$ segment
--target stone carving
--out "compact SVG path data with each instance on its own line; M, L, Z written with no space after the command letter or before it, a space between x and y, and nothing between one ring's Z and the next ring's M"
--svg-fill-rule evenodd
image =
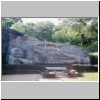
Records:
M24 53L22 49L18 48L12 48L11 51L11 55L16 58L20 58L24 56Z
M90 63L89 57L86 51L81 47L69 45L59 44L46 42L43 42L37 39L38 38L24 36L23 33L22 33L18 31L7 28L2 28L2 59L2 63L4 64L8 63L9 64L19 64L23 63L27 64L32 63L86 63L84 64Z
M34 63L30 60L26 60L26 59L19 58L19 61L25 64L31 64Z
M17 64L22 63L26 64L37 63L86 63L84 64L90 63L89 57L86 51L86 50L81 47L77 46L67 45L62 44L50 43L45 42L45 43L33 37L27 37L27 39L26 39L23 37L18 37L14 39L12 39L10 40L9 45L8 52L9 50L7 57L8 55L8 64L15 64L13 63Z
M8 60L9 62L7 63L12 64L20 64L19 58L23 57L24 55L24 53L22 49L18 48L12 48L10 51L9 59Z
M8 63L11 64L20 64L20 61L16 58L11 55L9 55L9 58Z
M8 62L8 58L5 58L9 55L7 53L9 45L10 40L12 40L12 41L16 39L17 36L21 36L19 37L23 36L23 33L20 32L16 30L3 27L2 28L2 64L7 64Z

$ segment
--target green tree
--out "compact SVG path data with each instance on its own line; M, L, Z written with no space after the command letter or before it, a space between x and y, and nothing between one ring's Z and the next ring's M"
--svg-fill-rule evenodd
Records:
M23 23L19 22L18 22L14 24L9 28L13 29L23 32L25 32L26 28L25 24L24 26Z
M62 19L59 20L62 20L62 23L55 28L56 30L54 34L53 33L52 37L54 41L54 42L67 43L73 45L71 44L77 45L81 45L85 47L89 52L98 51L98 18L66 18Z
M25 35L30 36L34 36L35 30L34 28L35 24L33 23L28 23L24 25L23 23L19 22L16 23L11 26L12 29L15 29L19 31L24 33Z
M43 40L51 41L53 39L51 37L54 32L54 24L50 22L46 21L48 22L39 22L35 24L35 32L34 36L35 36L40 39Z
M2 26L5 27L9 28L10 27L14 24L20 21L21 22L22 22L21 18L2 18Z
M24 33L25 35L30 36L34 36L38 38L39 39L47 41L51 41L52 38L51 37L52 33L53 35L54 29L54 24L50 22L40 22L35 24L33 23L28 23L24 25L23 23L19 22L16 23L11 26L12 29L15 29Z
M64 25L59 25L61 26L57 26L57 30L55 32L52 36L52 37L55 43L56 42L63 43L72 44L77 44L78 46L79 42L79 37L76 37L78 33L72 30L71 27Z
M97 40L98 32L98 19L96 18L68 18L63 20L63 24L69 26L73 28L71 29L77 32L78 32L78 36L80 36L82 41L89 40L89 38L94 38L94 36Z
M33 23L27 23L25 26L24 33L25 31L25 35L26 34L29 36L34 36L35 32L35 24Z

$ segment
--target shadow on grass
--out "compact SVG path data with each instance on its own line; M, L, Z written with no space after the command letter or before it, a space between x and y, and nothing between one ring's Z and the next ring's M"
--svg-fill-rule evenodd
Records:
M84 77L83 73L79 73L79 77Z

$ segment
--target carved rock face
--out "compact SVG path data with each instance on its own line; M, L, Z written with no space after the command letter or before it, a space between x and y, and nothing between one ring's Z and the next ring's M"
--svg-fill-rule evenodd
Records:
M8 63L11 64L20 64L20 61L16 58L10 55L9 56Z
M2 64L7 64L8 62L8 57L7 59L8 55L7 52L8 54L9 43L12 38L14 40L16 37L21 36L19 37L23 36L23 33L20 32L13 29L2 27Z
M11 51L11 55L16 58L20 58L23 57L24 53L22 49L18 48L12 48Z
M87 64L87 63L89 64L90 62L88 54L84 48L77 46L68 45L52 43L45 43L33 37L29 38L31 37L26 38L26 39L22 37L18 37L14 39L12 39L10 40L9 47L9 51L7 56L11 56L10 55L19 60L23 63L25 62L25 64L28 63L80 63ZM10 62L7 63L11 64ZM19 59L20 58L22 59Z

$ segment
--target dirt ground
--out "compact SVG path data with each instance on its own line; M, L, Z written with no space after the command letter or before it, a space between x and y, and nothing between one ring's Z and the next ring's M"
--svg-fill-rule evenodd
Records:
M14 74L16 75L12 74L14 75L2 75L2 76L1 80L4 81L63 81L67 80L71 81L72 80L77 80L75 78L71 78L71 79L66 76L65 77L63 76L59 76L56 78L44 78L39 74Z
M56 78L43 78L41 74L18 74L6 75L2 75L2 76L1 80L4 81L60 81L71 80L75 80L75 78L72 79L71 77L71 79L67 77L67 75L63 72L58 72L60 71L56 72Z
M44 81L48 82L57 81L97 81L97 75L99 74L95 73L89 73L87 74L83 77L75 77L69 78L66 74L59 72L60 73L56 73L57 78L56 76L56 78L44 78L40 75L42 74L18 74L6 75L2 75L1 80L2 81L43 81L44 83Z

